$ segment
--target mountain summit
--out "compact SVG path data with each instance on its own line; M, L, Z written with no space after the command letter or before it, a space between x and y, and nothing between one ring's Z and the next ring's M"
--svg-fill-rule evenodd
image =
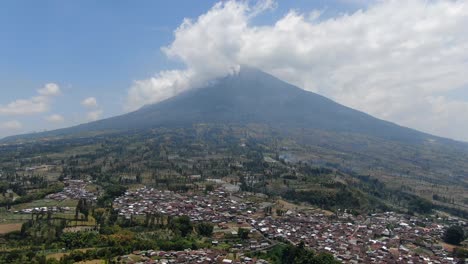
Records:
M359 111L344 106L317 94L309 92L287 83L259 70L253 68L242 66L239 72L217 80L204 87L185 92L167 100L154 104L145 106L134 112L111 118L59 130L29 135L35 138L75 134L76 133L104 131L121 131L159 127L188 126L199 123L230 124L241 124L259 123L283 129L294 128L318 129L327 131L360 134L390 140L412 143L419 143L429 140L436 140L441 138L433 136L378 119Z

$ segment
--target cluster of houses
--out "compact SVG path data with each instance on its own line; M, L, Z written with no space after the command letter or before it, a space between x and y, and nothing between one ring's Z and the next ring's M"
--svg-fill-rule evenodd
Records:
M52 207L43 207L27 208L20 210L14 211L14 213L26 214L41 213L53 212L54 213L61 212L65 212L70 211L70 207L60 207L54 206Z
M375 214L368 216L354 216L345 212L330 216L315 212L294 210L289 210L280 216L265 213L260 208L273 205L259 199L255 202L250 201L241 195L234 195L221 188L204 194L196 193L182 194L154 189L145 187L134 191L129 191L114 201L114 206L122 217L129 218L133 215L144 215L148 213L154 213L173 216L188 215L192 221L205 221L215 223L221 228L229 223L249 229L251 236L255 233L260 233L266 242L264 247L255 244L252 248L241 246L240 252L246 251L259 250L269 247L268 241L281 240L297 244L303 242L309 247L320 252L326 252L332 254L344 263L457 263L454 259L447 256L446 252L439 243L441 237L445 229L444 225L434 223L430 220L418 218L392 212Z
M93 201L97 200L97 196L96 193L91 192L86 189L86 187L88 183L86 181L82 180L67 180L63 182L65 186L63 190L60 192L47 195L46 199L47 198L62 201L60 200L71 199L78 200L83 198L89 200L89 201Z
M447 253L437 241L443 233L444 226L428 222L424 222L414 217L410 218L406 215L397 214L392 212L377 214L367 217L360 216L356 217L345 213L333 218L316 213L315 214L299 213L289 211L286 215L277 218L269 217L261 219L252 219L251 223L253 227L269 238L286 240L294 244L303 242L309 247L321 252L329 252L344 263L457 263L453 258L447 257ZM414 252L426 252L426 254Z
M189 216L192 221L206 221L214 223L238 222L241 223L251 218L251 215L255 212L256 208L255 203L243 201L239 197L233 196L229 193L219 189L202 195L186 194L180 194L169 191L163 191L146 187L133 191L127 191L123 196L119 197L114 200L114 207L119 211L119 215L128 219L133 215L144 215L148 213L152 213L173 216L180 216L184 215Z
M264 264L268 263L267 261L260 259L245 257L240 257L237 261L227 257L228 253L222 250L206 249L202 249L198 250L170 251L156 251L152 250L144 251L137 251L132 253L139 259L138 263L152 264L161 263L194 263L209 264L213 263L226 264ZM118 257L119 263L135 263L135 260L129 255Z

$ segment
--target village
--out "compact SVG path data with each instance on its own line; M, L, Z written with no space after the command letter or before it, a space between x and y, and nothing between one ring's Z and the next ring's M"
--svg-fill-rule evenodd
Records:
M151 264L155 264L159 263L163 264L168 263L196 263L207 264L211 263L234 264L266 264L269 262L263 259L252 258L244 256L237 260L232 260L227 257L227 252L221 250L203 249L198 250L170 251L156 251L152 250L144 251L137 251L132 254L118 257L117 260L121 262L129 262L131 263L138 262L133 259L137 258L139 263ZM157 259L153 259L155 256Z
M423 218L390 212L356 216L345 211L329 214L316 210L300 208L285 208L274 201L258 195L238 192L230 192L221 187L211 191L192 193L177 193L144 187L133 191L128 191L122 196L115 199L114 206L122 218L129 219L150 214L156 214L166 216L189 216L193 222L209 222L216 225L215 232L222 233L226 237L237 234L238 227L249 230L249 238L244 243L231 246L230 251L242 254L265 250L281 241L297 245L302 242L308 247L318 252L328 252L344 263L457 263L456 259L449 257L449 253L441 245L440 239L448 222L443 223L435 219ZM457 218L450 218L449 221L466 226L466 222L462 221ZM222 239L212 241L213 245L219 244ZM156 263L149 259L149 263ZM176 262L180 263L193 263L191 262Z
M88 184L85 180L75 180L67 179L63 181L65 186L61 192L50 194L45 197L50 199L62 201L60 200L70 199L75 200L82 199L86 199L90 201L96 201L97 197L96 193L88 191L86 188Z

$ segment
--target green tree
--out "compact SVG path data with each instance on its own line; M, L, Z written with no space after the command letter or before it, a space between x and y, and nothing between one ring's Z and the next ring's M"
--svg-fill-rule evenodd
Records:
M462 227L458 225L452 225L454 226L450 226L445 232L444 236L444 240L445 242L450 244L457 245L461 243L465 238L465 236L464 231Z
M82 213L85 217L85 219L87 222L90 208L88 207L90 207L86 199L83 198L79 200L77 205L76 208L75 215L75 219L79 219L78 218L79 213Z
M302 241L298 246L288 245L286 247L282 252L281 258L281 263L288 264L337 264L341 262L335 260L333 256L329 254L322 253L317 255L312 251L306 248Z
M205 192L210 192L214 191L215 188L213 184L207 184L205 187Z
M93 217L95 218L96 222L96 227L101 227L105 224L105 220L106 210L103 208L95 208L97 209L93 210Z
M187 235L191 234L193 230L193 226L188 216L181 216L176 218L171 222L170 227L173 231L179 233L182 237L186 237Z
M197 231L199 235L207 237L211 237L212 236L214 227L213 224L204 222L203 223L199 223L196 227Z
M240 239L244 240L248 239L249 235L249 230L243 228L239 228L238 231L238 235Z

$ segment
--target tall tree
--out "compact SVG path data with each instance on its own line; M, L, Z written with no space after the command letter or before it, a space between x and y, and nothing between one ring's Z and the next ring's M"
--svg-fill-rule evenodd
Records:
M444 240L445 242L450 244L457 245L461 243L465 238L465 236L464 231L462 227L458 225L452 225L454 226L450 226L445 232L444 236Z

